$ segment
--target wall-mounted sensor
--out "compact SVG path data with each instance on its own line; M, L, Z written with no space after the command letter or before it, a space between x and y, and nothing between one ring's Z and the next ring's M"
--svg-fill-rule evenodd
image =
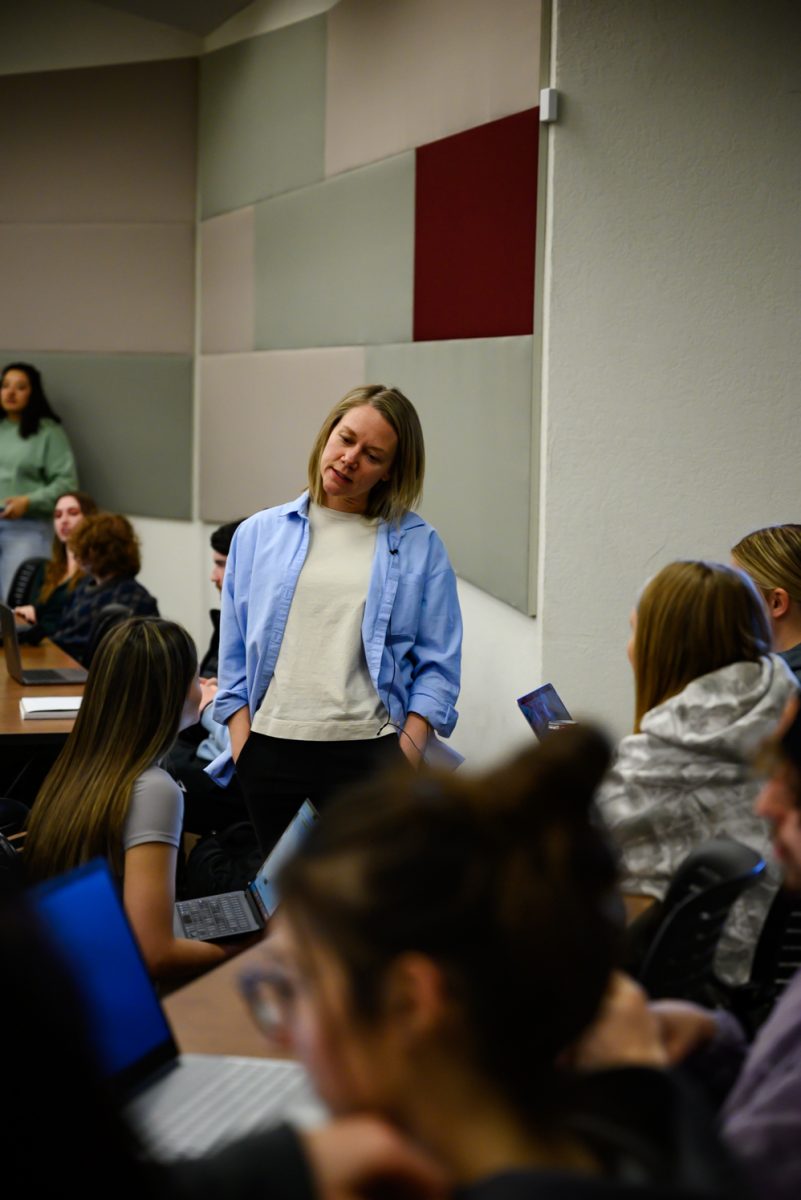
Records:
M545 88L540 90L540 123L552 123L556 121L558 116L558 91L554 88Z

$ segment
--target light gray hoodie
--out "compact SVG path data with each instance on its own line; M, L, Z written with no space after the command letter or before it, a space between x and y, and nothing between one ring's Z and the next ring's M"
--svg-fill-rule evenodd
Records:
M650 710L641 720L641 732L625 737L599 794L599 807L622 853L622 891L662 899L679 864L697 844L723 833L748 845L767 858L771 880L750 890L735 907L722 940L716 966L723 979L741 983L747 975L759 930L779 878L772 861L767 826L752 810L760 785L750 766L756 750L773 731L790 695L798 688L795 677L780 657L771 654L755 662L738 662L693 680L682 692Z

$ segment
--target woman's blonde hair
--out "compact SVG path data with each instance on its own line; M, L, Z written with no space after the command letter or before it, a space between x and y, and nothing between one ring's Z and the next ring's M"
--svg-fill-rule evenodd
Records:
M366 516L396 523L419 503L422 493L425 469L425 454L423 434L418 414L409 399L397 389L378 385L368 385L352 389L334 407L325 419L312 448L308 466L308 483L311 500L322 505L326 501L319 467L322 453L333 430L351 409L367 405L375 409L390 425L397 437L397 445L388 480L377 483L371 490L367 498Z
M58 537L54 534L51 557L46 566L42 585L37 598L38 605L44 603L63 580L67 569L67 549ZM77 490L64 493L57 498L54 508L58 506L59 502L67 497L72 497L77 501L81 512L84 517L97 513L98 507L94 499L87 493ZM78 568L67 582L68 591L72 591L84 577L84 573Z
M135 780L166 753L178 734L181 715L197 666L196 650L190 635L178 624L158 618L134 617L113 628L100 642L93 661L74 728L36 798L29 823L25 849L26 870L32 879L49 878L99 855L107 858L118 875L123 871L123 832Z
M771 636L768 615L761 597L749 578L741 571L721 564L701 561L678 561L667 565L645 586L638 605L633 651L635 683L635 732L639 731L642 717L657 705L680 692L693 680L735 662L756 660L770 652Z
M761 528L747 535L734 546L731 552L736 562L749 576L760 590L766 593L776 588L783 588L794 603L801 605L801 524L785 524Z

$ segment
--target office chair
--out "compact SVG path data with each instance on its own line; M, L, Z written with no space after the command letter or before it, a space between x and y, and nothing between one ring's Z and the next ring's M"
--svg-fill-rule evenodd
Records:
M32 603L32 585L41 565L47 563L48 559L41 557L32 557L23 561L16 570L8 593L7 602L8 606L12 608Z
M751 1036L767 1018L790 980L801 967L801 896L782 890L776 895L767 914L755 951L748 983L732 991L732 1008Z
M732 907L742 893L761 879L766 869L765 862L757 852L732 839L722 837L709 840L692 851L676 871L662 905L657 926L638 973L638 979L652 998L669 997L685 999L708 1005L730 1002L729 989L716 978L713 965L719 939Z

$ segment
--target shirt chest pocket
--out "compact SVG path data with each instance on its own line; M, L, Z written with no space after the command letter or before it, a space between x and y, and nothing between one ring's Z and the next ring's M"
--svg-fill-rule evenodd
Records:
M418 628L425 601L425 574L404 572L399 577L390 619L391 636L414 639Z

